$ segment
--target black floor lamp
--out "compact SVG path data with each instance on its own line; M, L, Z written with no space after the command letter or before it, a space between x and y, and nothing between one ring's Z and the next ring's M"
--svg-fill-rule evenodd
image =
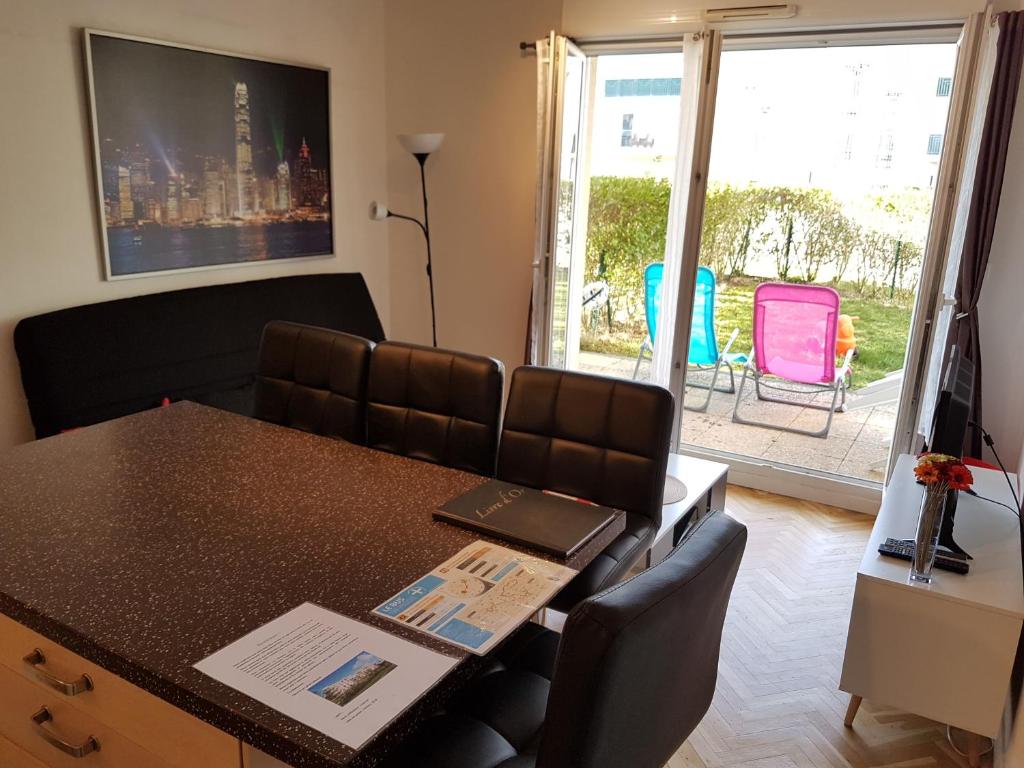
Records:
M370 217L375 220L383 220L390 217L411 221L419 226L426 240L427 258L426 272L428 277L430 296L433 347L437 347L436 315L432 269L432 260L428 208L428 201L425 178L425 164L428 157L440 147L444 137L444 133L421 133L419 134L399 134L398 139L402 146L415 157L419 164L420 168L423 203L423 220L389 211L387 207L375 201L370 205Z

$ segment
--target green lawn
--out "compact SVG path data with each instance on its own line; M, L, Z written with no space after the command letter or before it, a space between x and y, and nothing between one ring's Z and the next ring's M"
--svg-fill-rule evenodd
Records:
M859 354L853 365L853 389L858 388L882 377L889 372L903 368L906 341L909 331L911 308L908 302L892 302L858 296L850 286L840 285L839 292L842 297L841 312L861 318L854 324ZM757 281L746 277L718 284L716 319L719 343L724 344L733 328L738 328L740 333L731 351L748 353L752 345L752 313L753 291ZM642 339L640 332L619 331L596 334L585 331L581 343L581 350L635 357Z

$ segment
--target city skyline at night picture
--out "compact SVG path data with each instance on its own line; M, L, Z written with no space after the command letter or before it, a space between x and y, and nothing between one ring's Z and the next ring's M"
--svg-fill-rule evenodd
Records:
M86 29L85 35L100 214L108 279L332 255L334 236L331 212L329 73L326 69L282 63Z

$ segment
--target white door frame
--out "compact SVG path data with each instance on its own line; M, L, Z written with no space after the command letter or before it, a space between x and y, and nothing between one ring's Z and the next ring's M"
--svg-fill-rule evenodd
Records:
M948 247L951 207L955 201L956 183L963 164L963 140L977 56L977 29L983 16L977 13L963 22L911 25L898 28L825 29L816 31L756 33L714 33L714 53L706 58L706 86L695 154L695 171L687 214L686 242L675 330L673 376L668 387L680 405L685 384L687 352L709 163L720 57L722 51L787 48L846 44L865 45L955 42L958 30L963 30L947 124L947 138L943 147L926 250L922 266L921 288L913 311L906 355L906 371L890 458L889 472L895 456L913 448L923 376L934 318L941 307L941 283ZM871 513L876 511L881 498L882 484L807 469L780 465L741 455L715 451L681 443L681 418L677 418L673 446L679 452L729 463L731 483ZM656 40L580 41L579 50L590 58L604 54L646 53L675 49L681 38ZM545 355L550 343L550 316L543 328ZM555 115L560 127L562 102L559 96ZM552 281L548 270L549 292Z

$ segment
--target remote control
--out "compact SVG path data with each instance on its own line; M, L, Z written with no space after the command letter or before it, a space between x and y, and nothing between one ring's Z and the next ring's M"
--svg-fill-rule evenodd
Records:
M915 550L915 543L911 540L902 540L888 537L885 542L879 546L878 550L880 554L904 560L912 561ZM936 555L934 567L964 575L969 572L969 564L963 555L949 551L939 550Z

